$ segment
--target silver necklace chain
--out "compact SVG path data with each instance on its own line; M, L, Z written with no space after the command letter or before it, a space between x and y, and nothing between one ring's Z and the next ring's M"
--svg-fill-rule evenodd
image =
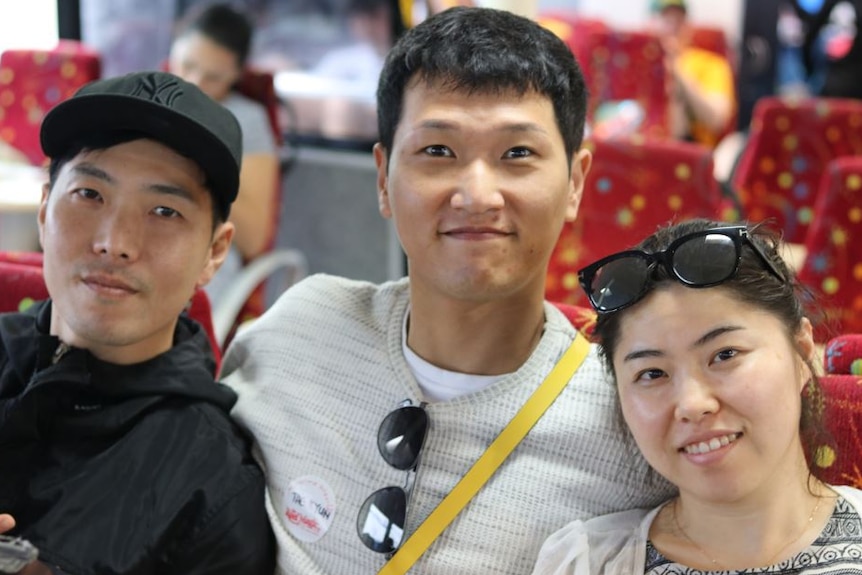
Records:
M673 521L675 526L685 539L693 545L697 551L713 565L722 569L726 569L726 567L712 556L702 547L688 535L688 534L682 527L678 520L677 508L679 501L678 498L674 500L672 507ZM767 560L766 565L772 565L775 559L788 547L799 540L808 529L814 518L818 510L823 497L817 496L816 503L810 515L797 536L783 546L773 555Z

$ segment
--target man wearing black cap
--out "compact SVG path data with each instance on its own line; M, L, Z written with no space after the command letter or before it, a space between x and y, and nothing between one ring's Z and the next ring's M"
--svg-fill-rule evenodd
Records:
M40 567L71 574L273 573L275 544L264 510L264 476L250 455L247 440L228 417L236 394L213 381L215 365L203 328L180 314L196 289L207 283L227 253L234 230L227 217L238 188L242 132L231 114L192 85L164 72L145 72L92 83L50 111L42 124L41 143L51 162L38 219L49 298L23 313L0 315L0 508L18 523L9 533L30 541L39 551Z

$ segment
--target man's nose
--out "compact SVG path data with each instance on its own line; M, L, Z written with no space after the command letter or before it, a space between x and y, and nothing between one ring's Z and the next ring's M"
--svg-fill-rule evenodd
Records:
M475 160L465 167L459 178L456 190L452 198L452 206L457 209L461 209L473 213L483 213L488 211L501 209L505 203L503 195L500 189L500 179L495 169L483 160Z
M93 251L99 254L125 260L135 260L139 255L140 245L142 240L140 226L136 217L127 210L118 209L107 212L97 227L94 239Z

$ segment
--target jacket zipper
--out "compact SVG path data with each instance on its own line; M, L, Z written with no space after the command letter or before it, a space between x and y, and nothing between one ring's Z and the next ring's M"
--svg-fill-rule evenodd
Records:
M52 365L56 365L62 358L72 347L61 341L54 353L51 361Z

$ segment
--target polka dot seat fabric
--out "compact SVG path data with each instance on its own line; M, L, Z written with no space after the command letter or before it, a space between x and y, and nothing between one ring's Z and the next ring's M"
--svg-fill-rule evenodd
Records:
M820 382L824 392L823 403L823 419L826 433L824 437L816 439L814 469L816 476L832 484L849 485L862 488L862 334L853 333L839 336L830 340L825 349L824 361L825 375L821 376Z
M636 137L627 139L591 140L585 145L593 151L593 165L587 177L577 220L565 224L551 258L546 284L546 298L552 301L589 306L576 278L580 268L602 257L631 247L663 225L694 217L720 218L721 190L713 176L713 161L710 149L698 144L665 140L651 140Z
M589 124L597 118L597 112L603 104L633 101L643 113L643 117L635 129L635 133L654 138L665 138L670 136L669 109L670 100L668 90L669 73L665 65L665 55L658 36L646 31L620 30L612 28L599 20L583 18L565 11L553 11L541 15L538 21L562 39L572 51L581 66L589 93L587 116Z
M74 94L81 86L101 76L101 59L98 53L78 42L70 40L61 40L55 48L49 50L23 49L6 50L0 54L0 138L24 154L32 165L41 165L46 161L39 142L39 130L43 116L54 106Z
M798 276L799 280L813 292L817 306L825 312L824 322L816 328L817 341L825 341L836 333L862 333L862 156L845 156L831 161L823 172L817 192L812 222L808 229L805 241L806 256Z
M595 69L592 55L598 51L599 53L595 63L607 61L608 51L606 40L614 31L603 21L598 19L586 18L572 11L562 10L557 10L541 14L537 22L555 34L569 47L580 65L589 94L587 116L588 122L592 123L595 110L599 103L598 94L605 88L598 83L601 79L606 83L607 79L600 70Z
M587 66L593 79L590 104L593 115L602 103L626 101L636 102L645 115L636 133L652 138L670 138L670 98L668 89L669 73L665 65L665 54L658 36L649 32L612 30L601 34L598 48L592 51Z
M745 218L753 222L773 217L777 227L783 229L787 242L803 243L810 225L814 218L814 206L821 175L830 160L842 156L862 155L862 101L845 99L812 98L792 100L775 97L767 97L759 100L753 110L748 140L730 182L740 198Z

